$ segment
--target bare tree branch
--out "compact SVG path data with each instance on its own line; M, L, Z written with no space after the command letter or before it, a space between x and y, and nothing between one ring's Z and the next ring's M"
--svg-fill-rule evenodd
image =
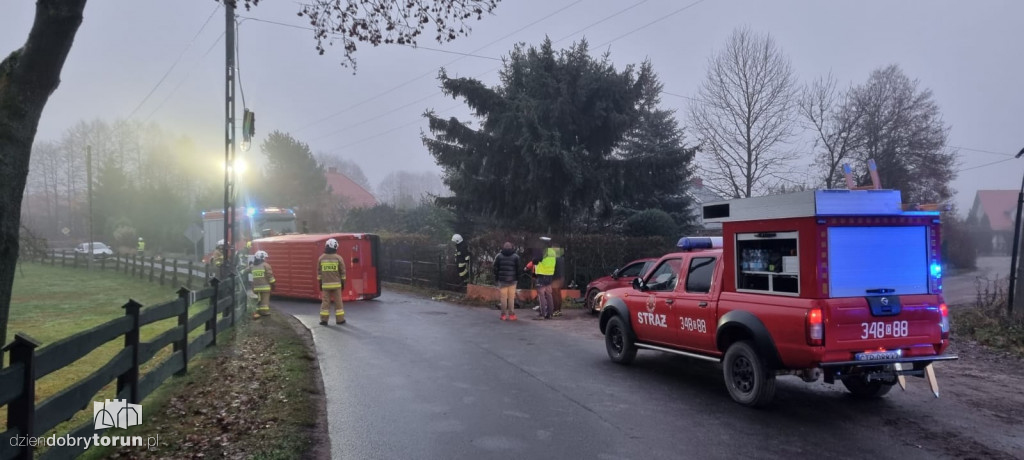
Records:
M796 154L779 147L790 139L793 133L796 101L795 80L789 60L782 53L771 36L758 34L746 28L735 30L725 47L709 59L707 75L690 113L691 123L701 138L703 157L700 168L708 188L724 196L747 197L767 191L770 185L764 183L768 178L781 177Z

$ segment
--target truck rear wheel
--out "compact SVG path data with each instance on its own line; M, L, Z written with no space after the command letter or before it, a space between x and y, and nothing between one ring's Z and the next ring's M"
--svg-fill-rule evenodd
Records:
M723 360L723 372L726 386L732 398L739 404L750 407L759 407L769 404L774 396L776 385L775 375L769 371L749 341L738 341L729 346Z
M861 376L843 377L842 382L852 395L858 398L867 399L873 399L882 397L890 391L894 385L893 383L887 383L880 380L873 380L869 382L865 377Z
M629 332L625 327L622 319L618 316L613 316L608 322L605 329L605 339L606 349L609 357L613 362L621 364L629 364L634 361L637 351L634 341Z

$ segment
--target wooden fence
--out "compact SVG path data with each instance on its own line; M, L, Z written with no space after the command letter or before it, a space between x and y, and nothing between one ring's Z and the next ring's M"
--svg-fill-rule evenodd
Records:
M218 333L232 327L246 308L245 292L236 288L238 276L232 275L222 282L214 278L209 281L209 286L199 291L181 288L176 299L146 308L131 299L124 306L124 316L40 348L40 343L25 334L16 334L14 340L2 349L9 354L9 366L0 370L0 407L7 405L7 431L0 433L0 460L33 458L34 447L29 445L15 446L13 440L22 437L40 437L81 411L89 408L95 396L103 387L116 379L116 398L137 405L171 376L187 373L189 361L198 353L216 344ZM69 385L65 389L37 404L35 400L36 381L80 359L102 345L122 337L124 346L112 359L88 376ZM140 327L170 318L177 318L177 325L161 333L147 342L140 342ZM40 458L51 459L74 458L84 452L82 445L49 447ZM104 430L95 430L91 420L66 434L71 437L89 437ZM139 370L167 346L173 347L170 355L142 375ZM208 307L189 316L190 305L208 301ZM191 341L188 333L202 326L206 330ZM139 268L143 272L146 264L131 264L132 269ZM155 277L151 268L149 279ZM160 271L161 279L167 271Z
M91 268L103 270L111 270L152 282L158 282L162 285L179 286L183 285L189 289L202 286L214 275L218 275L210 264L195 263L191 260L181 261L174 259L159 259L155 257L141 257L134 255L114 256L90 260L83 255L70 251L48 250L50 251L38 251L20 255L18 259L37 262L46 265L76 268Z

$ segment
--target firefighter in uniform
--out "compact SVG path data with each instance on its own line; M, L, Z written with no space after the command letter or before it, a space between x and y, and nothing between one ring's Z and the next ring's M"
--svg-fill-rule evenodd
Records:
M458 276L461 284L464 286L469 284L470 272L470 263L471 257L463 238L460 234L454 234L451 241L456 244L456 251L455 256Z
M317 268L318 273L319 287L322 292L322 300L320 312L320 325L327 325L330 318L329 306L334 301L335 316L336 324L342 324L346 323L342 298L342 292L344 288L346 277L345 261L337 252L339 245L336 239L331 238L327 240L323 254L319 257Z
M139 236L137 246L137 255L141 257L142 256L144 255L145 247L145 243L143 238Z
M269 300L271 292L276 281L274 277L271 265L265 261L269 257L266 251L259 250L255 254L254 265L252 266L253 290L258 296L258 307L256 311L253 315L253 320L270 314Z
M225 244L223 239L218 241L217 246L211 258L210 262L214 265L215 269L214 274L218 277L222 278L226 275L222 271L222 267L224 263L225 255Z

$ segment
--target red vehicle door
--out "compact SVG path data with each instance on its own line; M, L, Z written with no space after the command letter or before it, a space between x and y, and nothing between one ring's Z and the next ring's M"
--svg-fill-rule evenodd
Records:
M638 338L643 341L670 345L674 343L678 326L678 317L673 314L674 292L679 279L679 273L682 262L681 258L664 259L660 264L652 270L646 281L646 290L635 297L631 296L631 306L633 326Z
M687 258L682 271L684 276L676 288L673 312L677 317L678 326L676 342L679 347L695 350L716 352L715 341L717 314L717 301L716 290L721 287L714 285L715 274L720 268L719 256L712 254L695 254Z

